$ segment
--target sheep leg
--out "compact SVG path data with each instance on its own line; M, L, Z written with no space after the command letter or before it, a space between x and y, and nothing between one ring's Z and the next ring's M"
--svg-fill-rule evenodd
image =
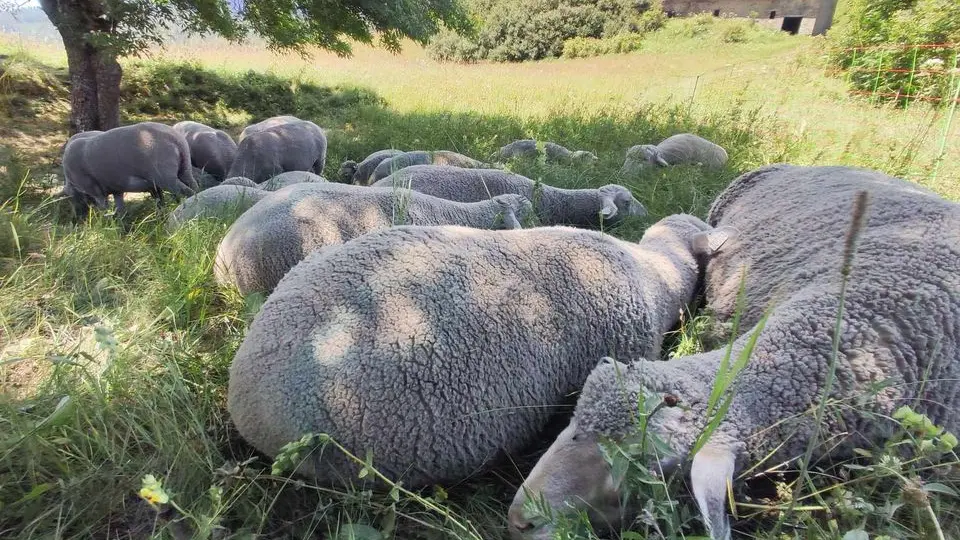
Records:
M125 214L126 210L122 192L116 192L112 194L114 199L115 205L115 210L114 214L115 218L120 218Z

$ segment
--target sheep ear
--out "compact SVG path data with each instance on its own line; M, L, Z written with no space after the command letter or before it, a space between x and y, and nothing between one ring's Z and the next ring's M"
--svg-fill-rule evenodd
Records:
M695 253L708 256L716 254L730 240L738 237L738 231L732 227L724 226L697 233L691 239L692 248Z
M658 155L657 155L655 159L657 165L664 167L668 167L670 164L662 157Z
M694 456L691 471L691 485L698 506L708 531L712 540L729 540L731 536L729 520L726 510L726 500L732 484L735 467L735 454L731 448L708 443Z
M613 217L617 214L618 210L612 196L607 196L602 198L602 207L600 213L605 219L609 219Z

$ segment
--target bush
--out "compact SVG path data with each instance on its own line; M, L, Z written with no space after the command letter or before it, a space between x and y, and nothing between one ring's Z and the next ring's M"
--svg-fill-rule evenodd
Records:
M562 56L566 41L578 38L613 39L620 35L643 32L659 28L665 19L660 0L654 2L631 0L474 0L472 9L480 20L480 29L475 38L460 37L448 32L442 32L432 40L428 47L429 54L436 60L471 62L484 59L496 61L523 61ZM638 37L626 37L604 45L599 48L635 50Z
M641 49L643 36L637 33L619 34L609 38L574 38L564 42L563 57L568 58L579 58L597 56L608 54L616 54L636 51Z
M915 45L954 43L960 41L960 17L956 16L955 0L852 0L837 16L837 21L829 35L829 61L846 72L853 88L874 94L878 99L906 104L913 95L946 105L952 97L956 87L951 87L951 81L956 79L956 73L951 71L957 64L957 48L933 47L911 47Z

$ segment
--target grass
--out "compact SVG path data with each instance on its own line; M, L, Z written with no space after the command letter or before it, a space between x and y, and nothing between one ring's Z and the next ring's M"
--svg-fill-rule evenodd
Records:
M214 250L226 227L212 222L193 223L168 235L151 202L131 204L122 224L100 216L77 228L67 223L68 210L50 198L59 185L58 156L66 135L65 59L60 49L1 37L0 88L0 202L0 271L0 529L7 538L68 537L251 537L460 538L466 528L483 538L504 538L504 514L522 475L510 465L464 484L414 493L373 491L364 479L352 490L332 491L290 478L241 442L230 425L224 407L227 368L262 297L241 298L214 285L211 269ZM559 187L587 187L616 182L629 186L651 214L606 231L635 241L649 223L674 212L704 215L713 198L739 173L772 162L866 166L913 179L956 201L960 196L960 122L954 121L940 173L933 178L944 114L918 105L905 110L872 107L846 96L843 82L824 75L816 39L770 33L743 43L719 41L712 33L671 22L666 31L647 38L640 53L519 65L435 63L411 44L401 56L360 46L352 60L321 53L311 59L275 56L256 46L233 46L213 40L172 45L143 59L125 61L124 121L197 119L238 134L245 122L280 113L302 114L329 129L328 179L334 177L342 159L359 159L379 148L455 150L481 159L511 140L529 137L592 151L601 159L594 167L565 167L534 161L512 164L515 171ZM960 508L946 493L927 493L929 509L903 519L883 515L885 498L901 499L904 484L881 474L878 448L868 471L818 470L789 515L782 510L790 479L749 483L741 512L753 513L758 538L772 515L811 533L839 536L857 528L919 539L927 535L930 510L938 515L947 537L960 535ZM707 173L686 166L624 178L617 173L627 147L694 130L726 147L732 159L724 170ZM702 351L698 336L708 327L698 314L680 329L666 354ZM154 474L177 510L158 513L137 495L145 475ZM662 522L686 524L664 534L671 538L700 533L698 520L677 513ZM689 499L673 484L670 502L656 512L689 512ZM916 470L951 471L920 462L901 464L903 477Z

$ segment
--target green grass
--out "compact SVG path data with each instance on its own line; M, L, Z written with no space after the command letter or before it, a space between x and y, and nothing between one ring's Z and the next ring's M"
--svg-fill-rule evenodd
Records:
M216 287L211 273L213 252L226 227L210 222L192 223L169 236L150 201L132 205L122 224L101 216L78 228L67 223L65 205L48 199L59 183L58 157L67 129L62 50L28 43L29 54L12 39L0 38L0 54L9 54L0 83L0 198L0 273L0 530L5 538L90 537L183 537L181 518L198 537L224 526L226 537L335 537L340 526L363 523L395 538L459 538L469 526L482 538L503 538L506 507L522 477L510 466L463 484L413 495L371 491L361 479L352 490L332 491L272 473L270 461L259 458L232 430L224 406L228 365L262 299L244 299ZM877 109L847 97L842 82L824 75L816 40L777 34L750 36L750 43L728 42L684 20L645 40L641 53L519 65L435 63L411 45L400 57L360 46L352 60L321 53L311 59L274 56L255 46L238 47L212 41L173 45L146 61L125 62L124 121L197 119L238 134L245 122L287 112L313 119L330 131L327 176L333 178L342 159L358 159L379 148L454 150L482 159L513 139L530 137L596 153L601 160L592 167L565 167L533 161L511 165L515 171L558 187L585 187L617 182L629 186L651 214L606 231L636 241L648 224L670 213L687 212L703 216L714 197L738 174L770 162L862 165L910 178L960 201L960 121L954 122L943 165L935 180L932 173L945 120L942 113L923 107ZM883 518L884 500L901 500L906 485L878 472L880 450L866 462L876 470L818 470L789 515L784 514L791 476L745 487L754 507L741 507L761 539L771 518L805 528L784 530L803 537L803 530L837 536L856 527L913 538L930 538L928 511ZM688 166L623 178L618 172L626 148L692 130L722 144L732 156L725 170L706 173ZM662 523L684 523L684 529L666 532L670 539L702 532L682 488L669 486L674 506L664 504L658 512L679 512ZM687 354L701 350L710 325L698 314L670 338L672 353ZM136 495L146 474L155 474L179 510L160 515ZM928 495L948 536L958 537L960 506L945 493ZM918 462L907 464L901 474L926 468L948 476L951 469ZM354 529L356 538L376 538L370 531Z

